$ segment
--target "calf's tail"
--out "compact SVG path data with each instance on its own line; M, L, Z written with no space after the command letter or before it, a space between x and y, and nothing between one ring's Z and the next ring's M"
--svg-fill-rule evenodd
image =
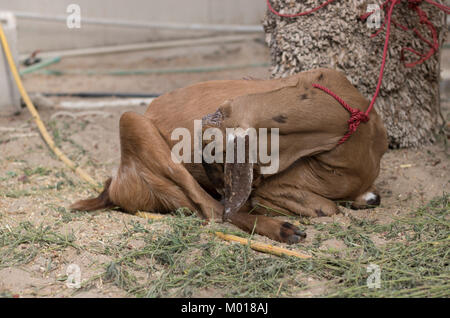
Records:
M93 199L81 200L71 205L70 208L71 210L84 211L93 211L106 208L112 207L115 205L111 201L109 195L109 189L111 184L112 178L110 178L105 181L104 185L104 189L98 197Z

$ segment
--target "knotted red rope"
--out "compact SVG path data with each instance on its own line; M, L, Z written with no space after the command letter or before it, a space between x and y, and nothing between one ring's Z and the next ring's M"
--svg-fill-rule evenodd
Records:
M376 36L386 27L386 35L378 81L375 93L368 108L364 113L357 109L351 108L347 103L334 93L325 87L318 84L313 84L314 87L322 90L334 98L346 109L350 112L351 116L348 122L348 131L338 143L341 144L347 140L357 129L361 122L367 122L369 119L369 114L372 109L379 94L382 82L386 60L390 35L391 23L401 28L406 31L408 28L399 24L392 20L392 15L395 5L399 4L402 0L387 0L380 6L380 10L388 7L387 16L379 30L370 37ZM450 7L439 4L431 0L404 0L408 2L409 8L416 12L420 19L420 24L425 24L431 32L433 43L426 39L415 28L413 31L419 38L431 47L430 51L425 54L420 53L410 48L402 48L401 55L401 59L404 60L404 52L408 51L422 57L418 60L411 63L405 63L405 67L413 67L424 62L437 52L439 48L436 30L434 26L429 20L425 12L418 7L423 1L435 6L447 14L450 14ZM335 1L336 0L329 0L311 10L296 14L282 14L276 11L271 5L270 0L267 0L268 9L273 13L279 16L291 18L310 14ZM363 21L375 12L370 12L360 17Z
M345 142L357 129L361 122L368 122L369 118L368 114L364 113L358 109L350 107L346 102L337 95L331 91L327 88L319 84L312 84L313 87L317 88L322 90L337 100L351 115L350 119L348 121L348 132L342 137L338 143L339 145Z

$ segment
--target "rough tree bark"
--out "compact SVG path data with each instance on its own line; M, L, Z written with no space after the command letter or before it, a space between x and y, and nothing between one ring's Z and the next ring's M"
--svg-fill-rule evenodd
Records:
M328 67L343 71L351 82L370 100L375 92L381 63L385 37L385 29L375 38L369 36L377 30L359 19L360 15L366 12L368 4L382 4L382 0L337 0L312 14L294 18L284 18L267 11L264 21L267 42L270 48L272 63L272 77L281 77L319 67ZM408 69L400 59L402 47L410 47L417 51L427 53L431 47L419 38L411 29L416 29L428 39L432 38L427 27L420 24L416 13L409 8L406 0L395 6L393 17L394 21L409 28L408 32L392 25L388 55L381 91L374 107L382 117L388 132L390 147L414 147L434 142L441 125L439 90L439 51L423 63ZM324 2L320 0L271 0L272 7L279 12L292 14L309 10ZM419 6L426 13L438 32L439 43L441 47L447 29L444 12L423 1ZM418 60L418 56L405 52L406 62ZM441 0L436 0L437 3L445 3ZM385 15L381 14L381 23Z

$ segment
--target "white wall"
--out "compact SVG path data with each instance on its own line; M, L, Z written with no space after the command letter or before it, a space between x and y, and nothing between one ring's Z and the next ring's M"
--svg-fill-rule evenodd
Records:
M266 9L266 0L32 0L0 0L0 10L6 10L37 13L55 16L67 16L66 9L69 4L74 3L80 5L82 18L90 18L113 19L136 22L166 22L212 24L231 24L254 25L260 24ZM18 18L18 33L19 41L18 48L20 53L29 52L36 49L53 50L119 44L175 38L186 36L204 36L210 32L198 31L185 32L170 30L143 29L90 25L82 25L82 29L68 29L64 22L49 22Z

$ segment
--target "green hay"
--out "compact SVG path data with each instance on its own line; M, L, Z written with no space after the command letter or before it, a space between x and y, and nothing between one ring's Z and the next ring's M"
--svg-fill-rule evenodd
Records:
M208 288L219 291L219 296L242 297L261 297L294 296L308 288L299 276L306 275L326 283L326 291L317 296L331 297L450 297L449 250L450 246L449 215L449 195L444 195L405 217L399 218L388 224L382 225L354 218L349 226L345 227L335 223L315 226L321 231L310 250L315 255L310 261L286 257L280 258L254 252L246 246L227 244L220 240L207 238L201 225L201 221L194 217L180 216L163 221L170 227L161 233L144 230L141 226L129 228L126 234L127 238L140 239L146 243L143 247L132 251L125 248L126 244L109 248L108 254L120 256L108 265L104 276L134 296L147 297L188 297ZM381 288L368 289L367 282L369 275L366 268L371 264L379 265L381 270ZM321 242L330 238L341 239L348 248L340 251L322 251L317 248ZM385 245L378 246L371 240L371 234L387 240ZM146 280L137 279L134 273L145 273ZM112 276L111 268L115 269Z
M24 222L13 228L0 226L0 269L5 267L16 266L27 264L34 260L37 255L46 251L62 250L68 247L79 248L75 243L76 239L73 234L63 235L52 230L50 226L46 226L42 225L36 226L29 222Z
M0 225L0 268L25 265L33 262L37 255L51 251L62 253L68 248L82 249L89 253L106 256L100 274L83 278L82 288L74 293L94 288L99 280L106 286L112 284L125 291L132 297L188 297L200 295L208 297L296 297L310 294L315 297L450 297L449 252L450 248L449 195L444 194L423 207L402 217L393 218L391 222L382 224L350 216L350 224L345 226L337 223L313 224L318 233L309 245L294 246L308 251L314 258L305 260L289 257L279 257L255 252L247 246L229 243L210 235L216 230L248 237L252 236L219 224L204 226L202 220L179 211L176 216L157 221L134 220L125 224L123 232L106 238L101 244L93 242L87 246L79 247L73 234L64 235L58 232L58 225L76 220L90 218L89 214L71 214L62 208L57 210L61 215L61 220L51 227L24 222L12 228L6 225ZM368 275L367 267L372 264L379 265L381 272L381 288L367 288ZM344 242L345 248L323 250L323 241L334 239ZM320 283L321 288L314 290L307 278Z

